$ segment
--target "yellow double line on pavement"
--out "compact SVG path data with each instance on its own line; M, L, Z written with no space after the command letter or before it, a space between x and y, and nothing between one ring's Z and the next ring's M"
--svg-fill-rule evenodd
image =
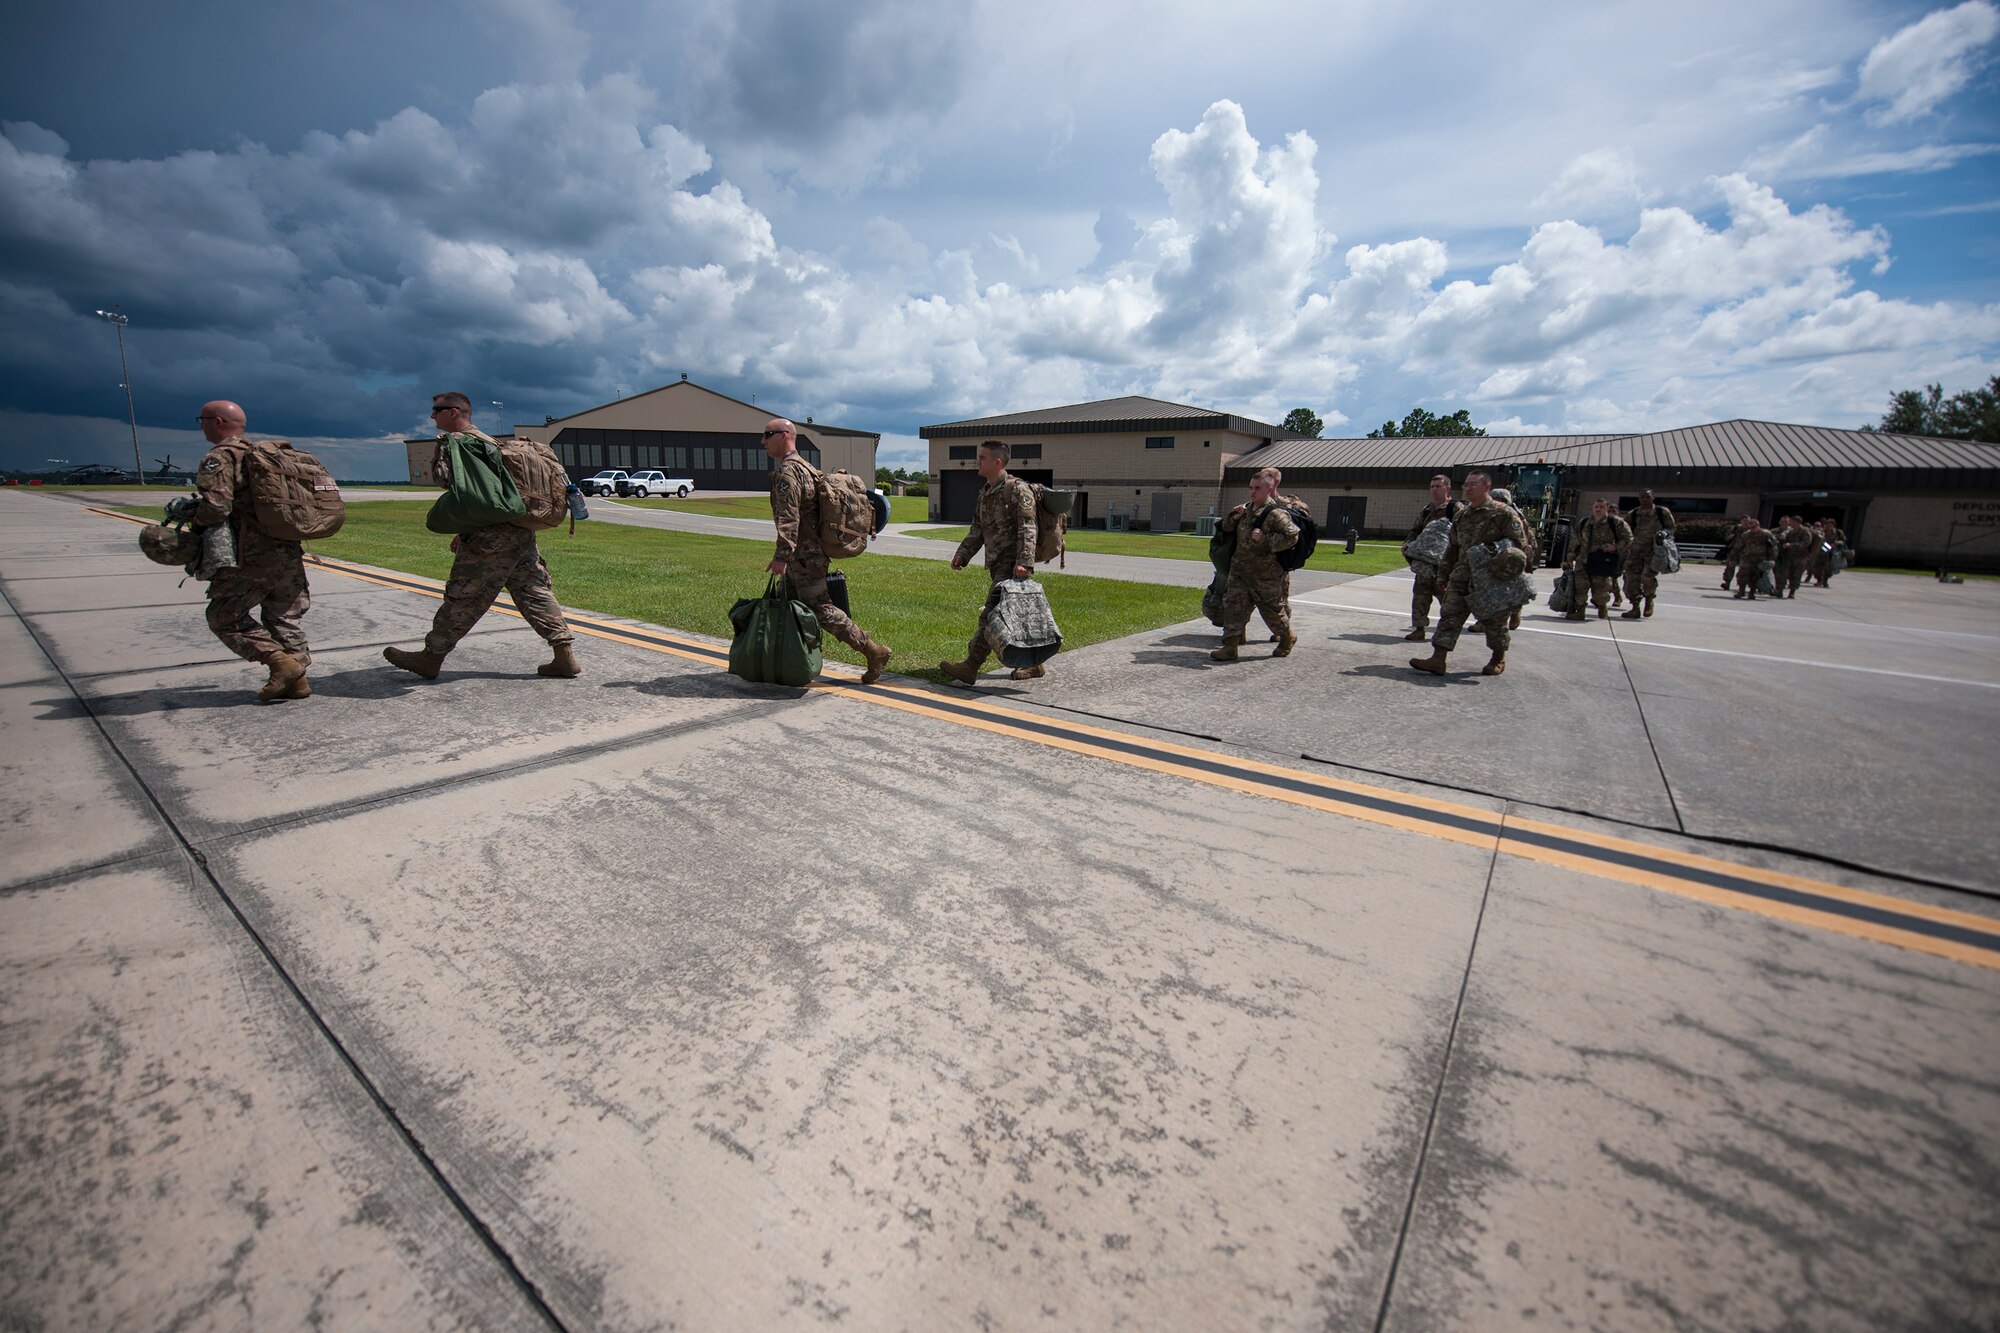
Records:
M2000 920L1693 853L1409 793L987 703L974 694L962 698L885 682L869 686L828 679L813 683L819 691L1139 769L1480 848L1818 930L1829 931L1987 968L2000 969ZM711 666L727 666L727 648L645 627L569 613L572 631ZM444 587L432 581L320 557L310 558L322 568L366 583L441 599ZM496 610L519 617L509 605L496 602ZM107 510L91 511L138 522Z

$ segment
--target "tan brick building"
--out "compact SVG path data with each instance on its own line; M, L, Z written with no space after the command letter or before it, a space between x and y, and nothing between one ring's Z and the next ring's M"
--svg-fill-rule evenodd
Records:
M918 435L929 442L930 517L937 522L964 522L970 518L978 487L975 450L982 439L1002 439L1013 447L1012 471L1026 480L1078 491L1072 524L1101 526L1114 514L1132 526L1162 525L1177 530L1219 506L1222 471L1235 458L1274 442L1302 439L1283 428L1235 415L1143 397L1126 397L921 427Z

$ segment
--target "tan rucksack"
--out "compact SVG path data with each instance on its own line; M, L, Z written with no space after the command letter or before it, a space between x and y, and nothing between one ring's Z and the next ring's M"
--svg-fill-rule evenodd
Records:
M815 470L813 474L820 547L829 559L851 558L864 552L875 527L876 513L869 484L843 469L830 473Z
M345 508L337 483L317 458L281 440L245 441L241 470L252 522L259 531L273 539L302 542L333 536L344 525Z
M519 491L526 508L525 516L510 520L513 525L532 530L545 530L557 527L568 517L568 474L551 448L545 444L527 439L516 438L495 442L500 451L503 464Z
M1047 488L1038 483L1028 483L1035 499L1036 539L1033 562L1040 566L1058 560L1066 568L1066 533L1069 514L1072 508L1075 492Z

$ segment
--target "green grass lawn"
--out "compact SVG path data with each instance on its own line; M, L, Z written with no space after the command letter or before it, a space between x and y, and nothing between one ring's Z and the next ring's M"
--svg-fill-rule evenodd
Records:
M765 586L769 541L604 524L579 525L573 539L564 527L538 535L562 604L728 639L732 633L726 613L738 597L759 595ZM938 561L871 554L837 563L848 576L855 619L896 651L892 671L941 682L938 661L961 658L988 584L983 568L954 573ZM1199 593L1194 590L1053 573L1041 577L1070 649L1199 617ZM310 546L312 553L444 580L450 569L448 539L424 529L424 507L404 501L351 502L342 532ZM822 648L828 658L860 665L859 656L828 637ZM126 512L157 519L157 512L135 505Z
M769 497L762 495L680 500L676 498L616 499L617 503L636 507L769 521L771 514ZM889 497L891 522L913 523L926 521L928 500L920 496Z
M1208 562L1209 539L1186 533L1159 534L1078 529L1067 533L1066 544L1070 551L1199 561ZM1373 574L1406 568L1398 543L1360 542L1354 555L1345 555L1344 542L1329 542L1323 538L1305 567L1309 569L1364 574ZM966 529L959 526L911 532L911 536L955 542L962 538Z

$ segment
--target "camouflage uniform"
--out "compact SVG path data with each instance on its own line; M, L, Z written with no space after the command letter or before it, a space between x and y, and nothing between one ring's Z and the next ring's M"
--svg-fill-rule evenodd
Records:
M1616 574L1591 574L1588 570L1588 556L1607 543L1615 544L1621 561L1628 553L1632 537L1631 529L1617 513L1608 513L1604 519L1586 518L1577 527L1570 546L1571 574L1573 582L1587 582L1590 602L1603 614L1607 614ZM1574 618L1582 618L1581 608L1571 613Z
M425 652L441 657L448 654L490 607L503 587L526 622L552 647L572 646L574 638L553 595L551 576L539 552L534 531L509 523L497 523L459 536L454 543L454 557L442 604L424 641ZM437 481L448 489L451 483L447 456L441 442L432 470Z
M1440 567L1444 587L1438 627L1432 639L1433 648L1445 653L1454 650L1465 622L1472 615L1469 602L1471 569L1463 557L1467 547L1507 539L1525 548L1527 540L1526 524L1518 510L1489 498L1485 504L1463 507L1454 524L1451 541ZM1509 625L1510 613L1494 623L1481 619L1478 624L1493 655L1503 656L1510 645Z
M1428 628L1429 613L1433 598L1442 599L1441 574L1435 576L1413 565L1414 582L1411 619L1412 628L1418 630ZM1455 520L1464 507L1461 501L1449 498L1444 504L1426 504L1406 537L1406 541L1416 538L1429 523L1440 517Z
M1810 552L1807 571L1816 586L1823 588L1828 587L1831 574L1831 552L1820 549L1822 543L1830 544L1837 549L1845 544L1845 533L1836 527L1822 528L1814 527L1814 543Z
M1759 526L1739 530L1730 543L1726 553L1727 559L1738 568L1738 584L1737 597L1754 599L1757 594L1758 572L1763 561L1776 558L1778 550L1777 538L1772 533Z
M1278 563L1276 554L1296 544L1300 531L1286 507L1274 500L1260 507L1246 507L1223 518L1220 528L1238 534L1224 591L1224 646L1241 645L1254 606L1282 643L1292 638L1288 593L1289 572ZM1261 528L1265 536L1262 542L1253 540L1250 533Z
M1802 525L1795 525L1779 534L1780 548L1777 573L1778 591L1781 596L1794 597L1801 583L1810 555L1818 544L1811 530Z
M1633 610L1637 610L1641 596L1651 602L1657 591L1658 577L1653 568L1652 559L1657 537L1662 532L1672 534L1675 529L1675 520L1670 510L1656 504L1652 506L1639 506L1624 517L1632 534L1626 557L1623 594Z
M793 598L809 606L825 632L864 655L875 641L834 603L828 585L829 561L819 542L817 501L811 465L794 452L786 456L772 477L770 502L777 531L774 559L787 562L786 580Z
M987 623L1002 594L998 585L1012 576L1016 564L1033 569L1037 531L1034 494L1028 484L1004 472L998 481L983 486L977 498L974 517L967 534L957 548L957 557L967 562L984 548L990 587L976 627L968 643L966 661L975 669L1000 646L988 641Z
M305 666L311 659L301 621L311 604L301 544L268 536L257 527L247 501L240 511L235 506L236 491L244 482L243 461L249 442L238 436L215 444L199 464L194 482L200 497L192 523L198 530L228 522L237 541L237 566L218 571L209 584L206 623L224 645L245 660L268 664L280 656L291 656Z

